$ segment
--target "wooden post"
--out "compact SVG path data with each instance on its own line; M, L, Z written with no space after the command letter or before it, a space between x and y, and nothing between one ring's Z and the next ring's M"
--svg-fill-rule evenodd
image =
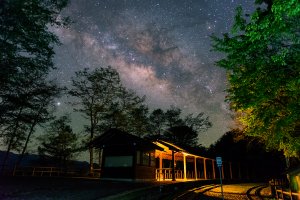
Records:
M233 179L232 168L232 164L233 163L229 162L230 174L230 179L232 180Z
M194 157L194 168L195 180L197 180L197 159L195 155Z
M159 158L159 173L158 171L159 175L159 181L162 177L164 180L164 176L162 172L163 165L162 160L163 162L162 155L162 151L160 151Z
M213 160L211 160L212 164L213 174L213 179L216 179L215 164L215 161Z
M183 175L183 179L186 180L186 156L187 155L183 154L183 166L184 164L183 168L184 166Z
M241 168L241 163L239 161L238 165L239 179L242 179Z
M224 179L224 163L221 168L222 168L222 179Z
M172 181L176 181L175 174L175 154L174 156L175 152L176 151L172 150L172 161L171 166L172 164Z
M206 164L206 160L207 159L203 158L203 162L204 172L204 179L207 179Z

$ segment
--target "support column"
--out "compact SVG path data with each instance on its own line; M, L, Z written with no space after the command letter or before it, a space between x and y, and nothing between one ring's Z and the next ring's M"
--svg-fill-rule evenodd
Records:
M224 179L225 176L224 176L224 164L222 166L221 168L222 168L222 179ZM223 162L224 163L224 162Z
M241 168L241 163L239 161L238 165L239 179L242 179Z
M185 181L186 179L186 156L187 155L183 154L183 165L184 169L183 174L184 172L184 177L183 177Z
M216 179L215 164L215 160L211 160L212 162L213 175L213 179Z
M206 160L207 159L203 158L203 162L204 172L204 179L207 179L206 164Z
M195 178L197 181L197 159L194 155L194 170Z
M172 164L171 162L172 168L172 181L175 181L176 180L175 175L175 154L174 156L175 152L176 151L172 150Z
M162 150L159 155L159 177L158 175L160 181L161 177L162 178L164 179L164 175L162 170L163 166L162 160L163 162L162 157Z
M232 168L232 164L233 163L229 162L230 176L231 181L233 179Z

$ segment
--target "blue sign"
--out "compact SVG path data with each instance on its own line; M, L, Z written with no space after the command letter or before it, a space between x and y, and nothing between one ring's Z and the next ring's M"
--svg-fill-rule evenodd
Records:
M216 157L216 162L218 167L221 167L222 165L222 157Z

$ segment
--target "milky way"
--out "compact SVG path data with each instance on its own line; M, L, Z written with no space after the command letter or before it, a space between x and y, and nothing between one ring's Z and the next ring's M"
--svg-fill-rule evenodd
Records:
M225 71L215 66L214 62L223 56L211 51L209 35L214 34L219 36L223 33L230 31L236 7L240 5L248 12L254 8L254 1L236 0L140 0L78 0L73 2L64 10L63 15L69 16L73 22L68 28L54 28L53 31L60 37L62 45L56 48L55 64L58 69L50 75L55 78L60 84L66 86L70 85L70 78L74 76L74 72L84 68L92 68L111 66L118 71L125 86L136 91L138 95L146 95L149 108L161 108L165 109L172 105L179 107L186 113L196 113L203 112L210 117L214 126L206 132L200 134L200 143L207 146L216 140L229 129L231 122L228 106L224 101L225 96L226 80ZM73 111L64 101L67 101L66 97L57 100L61 102L58 106L61 113ZM83 120L78 115L72 115L76 123L76 129L82 129L83 123L77 123Z

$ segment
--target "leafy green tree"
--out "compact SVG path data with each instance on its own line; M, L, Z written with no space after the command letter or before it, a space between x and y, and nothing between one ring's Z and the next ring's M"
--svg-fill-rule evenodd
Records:
M231 103L231 107L237 111L243 113L240 120L245 126L244 131L246 135L254 136L265 142L267 149L274 149L283 150L286 157L294 156L299 158L300 146L300 134L299 130L300 122L300 46L300 5L298 1L294 0L268 0L268 1L256 0L259 6L255 12L251 14L249 18L242 16L242 9L238 7L232 34L224 34L222 38L212 37L214 50L226 53L224 58L217 62L217 65L228 70L228 78L230 85L227 90L228 94L227 99ZM266 3L267 7L261 4Z
M69 117L63 116L57 119L50 123L49 127L46 134L39 137L41 144L38 148L39 155L45 158L45 157L49 158L58 163L59 167L67 167L67 162L71 160L74 156L80 149L77 141L78 137L72 130L71 126L69 125L70 121Z

